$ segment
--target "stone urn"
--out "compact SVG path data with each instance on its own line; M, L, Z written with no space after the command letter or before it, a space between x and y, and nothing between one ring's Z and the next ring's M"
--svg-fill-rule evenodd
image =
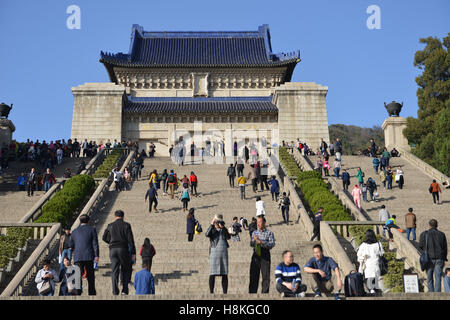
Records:
M10 111L12 108L13 104L10 105L12 106L9 106L3 102L0 105L0 117L2 118L6 118L7 120Z
M390 116L395 117L399 117L400 112L403 106L403 101L401 104L397 102L393 101L392 102L386 105L386 104L384 101L384 105L389 115Z

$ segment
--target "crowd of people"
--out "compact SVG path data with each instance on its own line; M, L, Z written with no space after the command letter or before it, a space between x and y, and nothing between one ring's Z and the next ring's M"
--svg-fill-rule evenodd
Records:
M271 279L271 251L276 245L274 233L266 227L266 205L259 195L255 204L256 213L249 224L245 217L234 217L228 229L222 214L216 214L205 232L210 242L209 260L210 266L209 287L210 293L214 293L216 276L221 277L222 291L225 295L228 291L228 258L229 240L241 242L240 232L248 231L253 252L250 261L249 270L250 278L248 292L257 294L260 276L262 280L261 293L269 293ZM53 271L47 260L35 279L40 295L54 295L56 281L61 283L59 295L81 294L71 274L84 274L87 278L89 295L95 295L95 271L98 267L98 237L94 227L89 226L89 216L80 216L81 225L71 233L67 227L60 241L60 272ZM195 235L199 235L204 231L195 216L195 207L188 208L192 196L197 196L198 178L194 172L178 176L174 169L165 169L160 174L155 168L148 177L148 188L143 199L149 203L149 213L158 213L158 191L164 196L179 200L186 215L186 227L187 241L192 242ZM253 157L252 149L245 146L242 157L228 167L226 173L230 188L235 188L236 176L241 200L247 199L245 191L247 184L252 186L253 193L268 191L281 212L283 222L289 224L290 195L282 191L276 176L268 176L268 160L259 160ZM110 253L112 290L113 295L128 294L132 276L132 269L136 262L136 249L130 224L124 221L124 211L116 210L114 221L109 224L101 239L108 244ZM420 235L419 247L431 258L427 268L429 291L440 291L442 277L444 276L444 287L450 291L450 269L441 274L447 257L447 245L445 234L437 229L437 221L433 218L429 223L429 229ZM344 286L339 267L332 257L324 256L321 244L312 244L312 258L303 266L303 272L312 275L313 283L311 289L316 297L332 293L337 300ZM367 230L363 243L357 249L358 271L363 274L370 294L374 295L379 288L378 281L381 275L380 260L385 253L373 230ZM274 272L275 287L282 297L304 297L307 289L302 280L302 269L294 260L293 251L285 250ZM133 284L137 294L155 294L155 281L151 269L156 250L147 237L139 252L142 258L142 269L135 273ZM350 176L347 170L341 168L342 145L338 138L332 149L323 141L316 153L323 161L316 169L326 176L329 175L328 156L335 156L334 173L336 177L343 180L344 190L350 185ZM117 191L131 188L130 182L140 180L144 155L138 154L124 173L114 168L114 179ZM366 201L375 201L377 185L371 177L364 181L364 174L359 167L356 176L358 183L351 192L356 204L361 209L361 197ZM405 232L397 226L395 214L391 216L384 205L379 213L379 220L384 222L383 237L387 231L389 239L393 239L392 228ZM374 151L373 164L375 173L384 172L389 175L389 156L383 151L377 163L376 147L369 150ZM416 216L412 207L405 216L407 239L416 240ZM319 208L313 219L314 230L311 241L320 240L320 224L324 208ZM185 150L181 148L170 153L178 158L177 164L183 165ZM439 186L431 184L430 191L439 203ZM308 145L300 143L296 147L305 154L311 154ZM402 171L394 174L403 185ZM247 164L249 171L248 175L243 174Z

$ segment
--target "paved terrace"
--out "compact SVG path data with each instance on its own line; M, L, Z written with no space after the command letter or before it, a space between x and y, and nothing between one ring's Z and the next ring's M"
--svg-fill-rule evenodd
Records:
M13 161L6 170L0 183L0 222L18 222L33 206L44 194L44 190L40 191L35 190L33 197L28 197L26 191L18 191L17 180L21 173L22 172L29 173L32 167L35 167L37 172L43 172L42 167L36 166L34 162L25 162ZM80 163L84 159L87 165L91 158L83 158L63 158L62 164L55 166L53 173L55 174L55 178L63 178L63 175L66 168L70 168L72 173L75 174Z

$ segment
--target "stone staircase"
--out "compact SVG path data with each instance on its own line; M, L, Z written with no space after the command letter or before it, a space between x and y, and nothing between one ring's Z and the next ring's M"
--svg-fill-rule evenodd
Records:
M405 182L403 189L399 189L397 183L393 180L393 190L384 189L379 177L375 172L372 163L373 158L362 156L348 156L344 155L342 158L342 168L347 169L351 176L350 193L352 187L357 183L356 174L359 166L365 174L365 181L371 176L376 183L379 195L375 202L362 202L362 209L369 215L372 220L378 221L378 213L383 203L391 215L395 214L397 223L401 228L405 228L405 215L408 211L408 208L412 207L417 217L417 227L416 231L417 237L416 246L419 239L420 233L428 229L428 221L433 218L438 220L438 229L446 233L448 242L450 245L450 189L444 189L441 184L442 194L440 194L441 205L434 205L431 194L427 191L433 179L412 164L407 160L401 157L395 157L390 159L390 164L394 171L398 168L403 169ZM310 161L315 164L316 160L316 156L309 156ZM329 162L331 167L335 157L330 157ZM334 172L330 169L330 176Z
M186 214L182 210L182 202L176 196L173 200L159 192L159 213L148 213L148 202L144 203L144 196L148 186L146 177L155 167L160 173L165 169L174 169L178 176L189 175L191 171L195 172L199 180L198 188L199 196L192 198L188 206L196 209L195 215L202 225L205 232L216 212L222 214L228 227L234 216L245 217L249 222L255 214L255 198L260 195L266 204L268 228L275 233L276 245L271 251L272 257L270 294L264 297L280 297L275 288L274 272L276 265L282 261L281 254L286 249L293 251L295 261L302 267L312 255L312 243L307 240L299 224L296 223L297 217L291 212L290 225L282 224L281 214L268 191L253 193L250 186L246 187L247 200L241 200L238 187L230 188L226 174L227 165L187 165L179 168L171 162L169 158L161 158L145 159L142 180L134 182L131 190L119 193L111 192L107 197L104 210L92 217L99 234L100 250L99 269L96 273L96 283L97 297L102 298L112 297L111 273L108 246L101 239L107 224L113 221L115 210L122 209L125 213L125 220L131 224L138 253L145 238L149 237L156 250L156 255L153 259L152 272L155 278L156 296L169 299L191 299L210 298L208 283L209 273L209 240L203 233L195 237L192 243L187 242L186 225ZM240 242L229 241L229 284L227 298L251 299L256 297L248 294L249 272L252 249L249 244L249 231L242 231ZM216 295L222 293L221 278L217 276L215 288ZM312 294L309 284L312 280L310 276L302 273L304 283L308 285L308 292ZM137 264L133 268L133 281L135 272L141 269L141 257L137 255ZM83 280L83 295L87 295L87 281ZM134 289L130 284L130 295L134 295ZM248 174L247 167L244 173Z

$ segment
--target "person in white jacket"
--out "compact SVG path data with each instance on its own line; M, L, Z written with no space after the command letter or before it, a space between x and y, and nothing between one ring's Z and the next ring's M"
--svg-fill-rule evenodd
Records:
M45 281L49 281L52 288L50 292L45 295L48 296L53 296L55 291L55 282L59 282L59 277L55 270L51 269L51 264L49 260L45 260L44 263L43 268L39 270L35 278L35 282L37 283L37 287L38 291L41 289ZM41 296L43 295L39 293L40 297Z
M367 279L366 283L371 295L375 293L375 289L379 289L378 282L380 275L379 261L380 257L384 255L384 251L382 245L377 239L374 231L370 229L366 231L365 238L364 242L359 246L357 253L357 259L360 264L359 268L359 272L364 275L365 279Z
M256 199L256 216L264 216L266 212L265 211L265 205L263 200L260 199L262 198L258 196Z

